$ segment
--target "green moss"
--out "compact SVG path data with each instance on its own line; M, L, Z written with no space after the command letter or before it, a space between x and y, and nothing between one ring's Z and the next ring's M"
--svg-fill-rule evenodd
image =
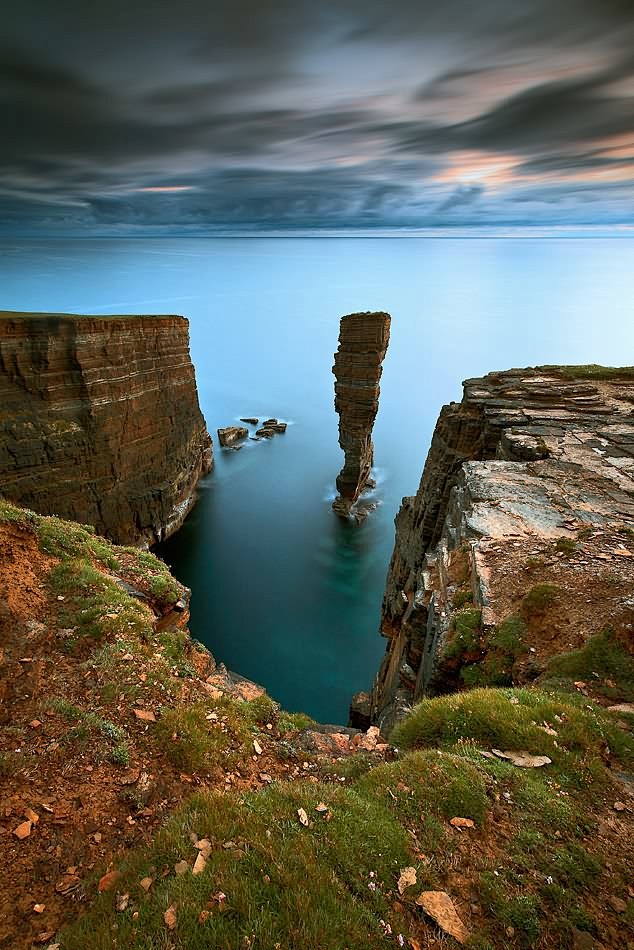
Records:
M467 605L473 603L473 594L471 590L459 590L454 593L452 605L454 610L458 610Z
M568 537L561 537L556 540L555 548L557 552L569 556L573 554L578 549L575 541Z
M574 681L593 681L593 686L612 698L631 702L634 698L634 657L625 651L609 628L590 638L583 648L554 656L549 662L547 670L547 677L564 677ZM609 687L604 680L610 680L614 685Z
M235 950L239 947L336 948L375 950L385 947L385 931L379 921L390 921L395 933L405 929L392 906L398 871L409 860L407 832L385 809L352 791L326 786L295 784L291 786L273 786L259 793L243 795L196 795L162 828L149 850L132 858L119 887L132 895L130 910L117 914L112 892L98 896L91 914L65 930L61 937L62 950L102 950L124 946L129 950L151 950L164 945L213 950ZM203 874L159 877L151 869L170 867L184 858L192 863L196 854L190 837L192 833L213 843ZM176 906L177 922L173 935L168 938L163 919L165 909ZM148 895L142 895L137 882L147 874L156 877ZM329 805L330 822L314 811L320 800ZM302 807L310 817L310 828L299 824L297 809ZM201 925L198 915L208 909L209 917ZM225 850L221 843L232 840L237 847ZM212 896L220 891L226 896L220 903Z
M547 583L542 583L532 587L523 598L520 610L521 615L525 620L529 621L532 616L543 613L556 602L559 592L559 588L554 585Z
M481 610L474 608L459 610L452 615L451 625L447 643L443 652L445 659L453 659L461 657L466 654L479 650L480 646Z

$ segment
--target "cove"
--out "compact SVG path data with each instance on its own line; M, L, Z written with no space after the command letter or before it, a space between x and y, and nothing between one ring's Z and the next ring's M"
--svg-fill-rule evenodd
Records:
M461 398L460 380L496 369L545 363L633 363L634 333L630 311L634 279L634 242L626 239L407 239L350 237L69 241L0 243L0 270L5 308L92 313L182 313L188 317L201 406L214 441L215 469L201 485L199 502L181 530L158 550L181 581L193 590L191 632L231 669L259 682L288 709L305 711L319 720L345 723L351 694L370 685L386 645L377 633L380 607L393 541L393 520L403 495L415 493L440 405ZM392 313L390 348L384 364L379 410L374 429L378 507L360 527L345 524L330 510L343 457L337 442L332 367L341 315L367 309ZM241 416L275 417L290 422L286 434L227 453L218 448L216 428L237 423Z

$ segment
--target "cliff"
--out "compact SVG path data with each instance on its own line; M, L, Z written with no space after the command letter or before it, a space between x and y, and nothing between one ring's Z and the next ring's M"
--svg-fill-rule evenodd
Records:
M194 503L197 481L212 468L211 442L198 403L194 370L189 356L188 320L179 316L83 316L0 312L0 494L40 512L53 514L94 525L100 533L122 542L151 543L165 538L178 528Z
M367 484L373 462L372 430L378 409L379 387L383 361L388 347L391 317L386 313L378 312L354 313L341 318L339 344L333 368L335 379L335 408L339 416L339 443L345 454L344 465L336 480L339 496L332 506L340 514L347 515Z
M402 717L412 704L424 696L472 685L510 685L549 675L552 656L587 649L594 636L609 628L616 639L631 643L631 590L634 572L634 369L611 370L592 366L512 370L465 381L463 401L442 408L416 496L405 498L397 516L395 545L387 578L380 629L388 641L386 654L369 700L361 694L353 706L353 720L363 722L365 717L387 727Z

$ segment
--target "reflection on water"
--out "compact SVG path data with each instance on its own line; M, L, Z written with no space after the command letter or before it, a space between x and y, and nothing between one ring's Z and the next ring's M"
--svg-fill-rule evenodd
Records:
M385 647L376 631L386 569L393 544L393 520L402 496L416 491L432 430L441 404L460 397L460 380L497 368L545 363L634 363L634 326L630 313L634 278L634 242L626 240L510 239L294 239L132 240L0 243L0 274L3 308L98 313L182 312L190 318L192 350L202 407L211 433L245 415L293 420L286 433L231 453L216 448L216 468L201 487L200 501L181 530L160 551L183 582L193 589L191 630L229 667L264 684L288 709L303 709L323 721L345 721L350 694L370 684ZM331 509L335 478L341 466L331 371L341 314L365 309L388 310L393 319L375 433L378 507L359 528L340 521Z

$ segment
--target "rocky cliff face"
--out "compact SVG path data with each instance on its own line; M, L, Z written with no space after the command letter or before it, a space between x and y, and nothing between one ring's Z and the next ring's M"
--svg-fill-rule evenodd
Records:
M0 494L42 513L49 513L95 525L99 532L120 542L156 542L175 532L194 503L197 481L212 468L212 445L199 407L194 372L189 353L188 321L181 316L125 316L103 317L0 312Z
M416 497L405 498L396 519L396 536L382 608L381 632L388 640L386 655L370 696L361 694L352 705L353 722L376 721L387 727L423 696L478 683L504 685L545 675L552 654L582 647L605 626L631 631L634 543L634 369L611 370L598 367L546 367L504 372L465 382L463 402L442 408ZM515 632L513 649L500 646L511 626Z
M335 378L335 408L339 415L339 443L345 454L345 462L336 482L339 495L332 507L339 513L346 516L366 486L373 462L372 428L378 410L379 388L383 360L388 346L391 317L385 312L367 312L347 315L341 319L338 351L335 355L333 371Z

